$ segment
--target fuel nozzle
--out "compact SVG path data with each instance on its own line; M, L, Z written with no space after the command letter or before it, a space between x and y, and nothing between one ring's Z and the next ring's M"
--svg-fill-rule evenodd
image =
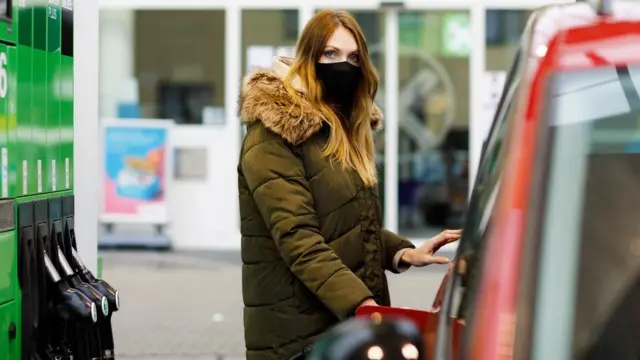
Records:
M96 288L80 279L79 275L74 272L64 255L62 251L59 247L56 247L58 259L61 268L67 280L73 288L77 290L87 297L87 298L95 303L99 308L103 317L109 316L109 308L108 299L100 292Z
M110 284L103 280L97 279L85 265L77 251L73 247L71 250L73 259L72 260L76 269L81 275L84 281L89 284L106 297L112 312L118 311L120 307L120 300L119 291L115 290Z
M44 256L44 262L46 271L49 278L55 285L58 290L58 295L61 299L61 303L59 308L61 311L61 315L65 318L77 317L95 324L98 320L98 312L96 304L79 291L70 287L62 278L55 268L49 256L45 253Z

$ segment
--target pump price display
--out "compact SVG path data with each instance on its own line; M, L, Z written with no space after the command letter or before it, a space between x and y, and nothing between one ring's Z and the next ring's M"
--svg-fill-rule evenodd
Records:
M50 19L57 20L58 18L58 11L60 4L60 0L50 0L48 1L49 5L54 5L48 7L48 15Z

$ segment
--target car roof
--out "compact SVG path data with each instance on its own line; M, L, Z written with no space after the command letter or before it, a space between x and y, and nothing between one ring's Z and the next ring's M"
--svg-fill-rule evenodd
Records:
M610 0L612 3L612 12L610 16L605 16L599 15L593 5L587 2L580 2L562 5L555 5L543 7L535 11L530 20L530 24L533 30L531 37L528 56L533 57L539 57L549 43L558 33L576 28L584 27L592 25L596 25L601 22L609 22L640 21L640 2L636 1L622 1Z

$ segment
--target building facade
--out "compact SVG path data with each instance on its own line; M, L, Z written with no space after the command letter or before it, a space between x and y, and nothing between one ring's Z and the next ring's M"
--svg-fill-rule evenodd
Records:
M172 183L170 236L175 248L239 248L239 221L237 213L236 167L243 131L236 113L241 78L253 66L269 66L274 56L291 54L298 34L317 10L335 8L348 10L357 18L367 38L373 60L381 75L381 85L376 102L385 112L385 127L376 137L386 227L419 242L443 228L460 226L466 198L478 161L479 153L501 90L504 73L511 63L530 12L537 7L567 1L539 0L407 0L401 5L369 0L226 0L100 0L100 116L106 117L172 118L177 124L173 139L175 160Z

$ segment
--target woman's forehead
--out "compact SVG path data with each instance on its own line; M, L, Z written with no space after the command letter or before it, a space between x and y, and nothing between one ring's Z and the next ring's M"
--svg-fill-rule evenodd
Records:
M358 46L356 41L354 37L348 30L343 27L338 27L334 32L329 38L326 45L328 47L332 47L340 50L340 51L349 53L358 51Z

